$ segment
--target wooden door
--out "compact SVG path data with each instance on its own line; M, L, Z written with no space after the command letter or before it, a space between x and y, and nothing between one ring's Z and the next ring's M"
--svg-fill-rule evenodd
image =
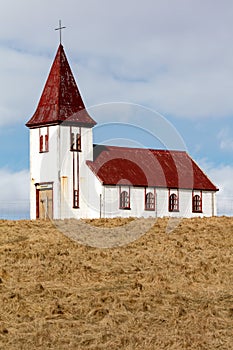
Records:
M52 219L53 217L53 190L51 189L42 189L38 191L38 218L41 219Z

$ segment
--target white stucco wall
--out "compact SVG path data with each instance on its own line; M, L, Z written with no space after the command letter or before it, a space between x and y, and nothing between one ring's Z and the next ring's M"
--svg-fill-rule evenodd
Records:
M54 192L53 193L54 199L54 203L58 203L54 207L54 216L58 216L59 212L59 175L58 171L59 153L59 126L49 126L49 152L40 153L39 134L40 133L39 128L30 129L30 177L31 181L30 188L30 215L31 219L36 219L36 192L35 185L36 183L51 182L53 183ZM43 133L48 130L46 126L45 128L41 128L41 132Z
M49 126L49 152L39 153L39 135L47 133L47 127L31 129L30 132L30 172L31 176L30 193L30 201L31 205L30 214L31 219L36 219L36 190L35 183L53 182L53 214L55 219L64 218L75 217L79 218L84 217L96 216L96 210L99 214L99 196L101 192L101 187L99 182L95 177L86 164L86 160L93 160L93 146L92 129L88 128L81 128L81 135L82 151L78 152L80 169L79 176L81 190L80 193L80 209L73 209L73 152L70 151L70 126ZM72 132L78 133L80 128L72 127ZM99 194L95 193L96 185L99 186ZM88 200L93 203L92 207L88 204ZM74 152L76 157L78 153Z
M167 216L180 217L186 217L209 216L216 215L215 192L202 191L202 213L194 213L192 210L192 190L179 190L179 212L169 212L168 204L169 202L169 190L165 188L155 188L156 197L155 210L145 210L145 188L135 187L130 187L130 209L119 209L119 186L105 186L103 190L103 205L102 217L118 217L116 216L124 217L163 217ZM170 190L170 194L172 194L173 190ZM177 191L173 192L177 194ZM127 187L125 187L126 191Z
M49 182L53 183L53 214L55 219L63 218L78 218L119 217L154 217L173 216L184 217L207 216L216 215L216 197L214 192L202 191L202 213L192 213L192 190L175 190L163 188L150 188L146 190L155 193L156 198L155 205L155 210L145 210L145 187L130 187L130 209L119 209L119 186L103 186L87 165L86 160L93 160L93 146L92 129L86 128L81 128L81 134L82 152L72 152L70 150L70 126L49 126L49 152L39 153L39 135L47 133L47 127L43 128L39 131L39 128L30 130L30 168L31 180L30 185L31 219L36 219L36 192L35 183ZM78 153L79 161L79 179L80 189L79 208L73 208L73 153L76 157ZM179 211L170 213L168 209L168 202L169 194L175 193L179 196ZM79 133L79 128L72 127L72 132ZM124 189L129 190L128 185Z
M66 126L61 126L60 136L61 140L61 155L60 160L61 178L61 182L63 185L65 180L65 186L62 186L61 195L62 210L61 211L61 218L86 218L99 217L100 207L100 196L102 189L100 183L86 164L86 160L93 160L93 142L92 129L88 128L81 128L81 152L71 152L70 149L70 128ZM73 208L73 153L76 158L78 154L79 162L79 208ZM72 132L77 133L79 132L79 128L72 127Z

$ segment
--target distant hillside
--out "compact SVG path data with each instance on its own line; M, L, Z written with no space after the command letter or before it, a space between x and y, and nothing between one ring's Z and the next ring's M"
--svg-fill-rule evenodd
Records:
M73 349L152 350L175 349L210 350L218 349L225 350L232 349L233 319L233 218L221 217L208 218L183 219L171 234L166 232L168 219L158 219L153 227L144 235L134 242L122 247L108 249L91 247L77 243L59 232L50 222L40 221L0 221L0 349L44 349ZM88 221L92 225L112 226L126 223L120 219L107 219Z

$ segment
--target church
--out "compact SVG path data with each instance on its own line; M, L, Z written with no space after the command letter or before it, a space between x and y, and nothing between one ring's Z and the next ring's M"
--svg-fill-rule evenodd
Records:
M162 217L166 216L181 217L212 216L217 214L216 201L216 193L218 189L185 151L181 151L122 147L93 144L93 129L96 123L88 112L85 106L68 61L63 47L60 43L37 107L33 115L26 125L30 130L30 219L102 218L123 217Z

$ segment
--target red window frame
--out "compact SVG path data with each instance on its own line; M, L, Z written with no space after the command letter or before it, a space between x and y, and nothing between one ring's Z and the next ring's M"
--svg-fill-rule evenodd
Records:
M43 135L40 135L39 138L39 152L42 153L43 151L43 142L44 144L43 140L44 142L43 138L44 140Z
M146 192L146 188L145 191L145 210L152 211L156 210L155 209L155 189L153 194L150 190L150 192ZM149 197L149 202L148 200Z
M201 194L196 194L193 191L192 200L192 212L197 213L202 213L202 192L199 193Z
M119 208L122 209L130 209L130 189L129 187L128 192L126 189L122 189L120 186L119 191Z
M177 194L173 192L173 193L170 194L170 189L169 191L169 212L179 212L179 197L177 192Z
M72 151L76 151L81 152L81 128L79 128L79 132L75 134L72 130L72 127L70 127L70 150Z
M81 133L77 133L76 136L76 149L77 151L81 151Z
M42 153L49 152L49 129L47 126L47 132L46 134L42 134L41 131L41 129L39 129L39 152Z
M73 190L73 208L79 208L79 191L77 190Z
M49 148L49 143L48 134L46 134L45 137L45 152L48 152Z

